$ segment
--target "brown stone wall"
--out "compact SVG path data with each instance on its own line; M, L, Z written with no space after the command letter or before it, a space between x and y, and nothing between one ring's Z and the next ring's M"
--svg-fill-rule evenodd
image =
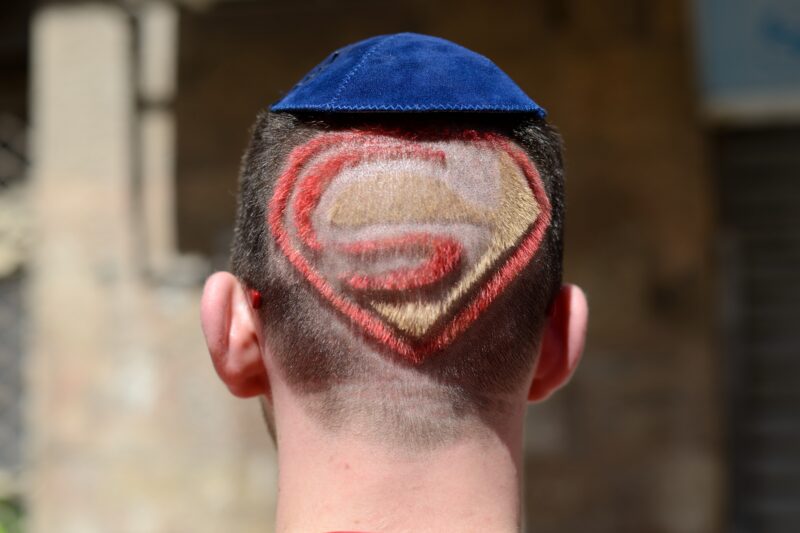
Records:
M568 184L566 278L582 285L589 294L592 316L585 362L569 387L545 404L531 409L528 433L525 501L530 529L543 533L561 531L682 533L718 531L722 504L720 407L716 350L713 342L710 262L712 205L693 90L687 14L683 2L668 0L409 1L387 7L385 3L349 0L336 2L263 2L223 4L207 12L183 13L181 25L179 98L177 102L179 237L182 248L225 257L233 214L238 164L254 115L334 48L370 35L404 30L441 35L490 56L545 108L564 135L567 148Z

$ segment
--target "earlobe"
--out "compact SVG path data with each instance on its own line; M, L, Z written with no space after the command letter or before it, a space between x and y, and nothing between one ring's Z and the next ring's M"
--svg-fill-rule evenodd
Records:
M588 305L583 291L575 285L564 285L553 303L542 334L541 347L527 399L532 402L543 401L569 381L577 367L582 355L588 319Z
M260 317L251 304L252 296L231 273L219 272L212 275L205 284L201 305L201 323L213 364L220 378L234 395L240 397L250 397L268 393L269 385L267 373L263 358Z

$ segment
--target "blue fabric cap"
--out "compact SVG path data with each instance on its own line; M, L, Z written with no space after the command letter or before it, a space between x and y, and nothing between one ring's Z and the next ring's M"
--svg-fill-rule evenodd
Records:
M287 94L270 108L273 111L361 112L428 112L432 111L509 112L533 113L543 118L546 112L524 93L511 78L486 57L444 39L412 33L400 33L373 37L347 46L333 53L311 71Z

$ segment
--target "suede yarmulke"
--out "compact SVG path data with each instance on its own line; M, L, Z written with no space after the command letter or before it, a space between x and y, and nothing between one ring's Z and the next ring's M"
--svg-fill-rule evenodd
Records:
M271 111L356 112L498 112L531 113L544 118L545 111L523 92L511 78L486 57L444 39L412 33L400 33L373 37L350 45L334 52L312 70L287 94L271 107Z

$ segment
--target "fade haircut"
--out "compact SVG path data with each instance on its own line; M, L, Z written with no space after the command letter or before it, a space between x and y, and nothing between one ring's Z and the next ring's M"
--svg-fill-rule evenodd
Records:
M257 118L241 170L238 209L232 253L232 270L246 286L264 293L262 312L267 349L273 354L284 379L303 400L311 416L328 429L407 446L428 447L460 437L476 420L500 424L532 372L546 311L562 283L563 171L560 137L542 118L512 114L337 114L314 115L264 112Z

